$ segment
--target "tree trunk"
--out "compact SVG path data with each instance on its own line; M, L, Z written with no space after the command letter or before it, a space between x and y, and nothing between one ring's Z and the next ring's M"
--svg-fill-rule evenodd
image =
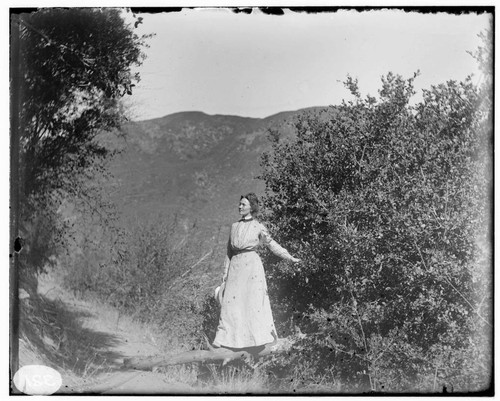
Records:
M197 362L214 362L221 361L225 364L230 361L239 359L248 360L257 357L265 356L288 351L292 346L295 341L284 337L283 339L278 339L272 343L257 347L239 349L219 348L208 350L200 350L188 351L175 355L170 356L148 357L141 357L125 358L123 364L124 368L128 368L142 370L151 370L155 367L165 366Z

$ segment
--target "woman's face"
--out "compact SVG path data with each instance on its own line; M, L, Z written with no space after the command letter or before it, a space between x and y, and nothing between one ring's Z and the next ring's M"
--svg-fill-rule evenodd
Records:
M239 212L242 217L247 217L245 216L249 215L251 210L250 203L247 198L243 198L240 200L239 207Z

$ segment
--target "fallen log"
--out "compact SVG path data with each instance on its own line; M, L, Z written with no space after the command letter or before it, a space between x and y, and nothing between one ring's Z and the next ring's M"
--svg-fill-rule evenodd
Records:
M123 367L127 369L147 370L151 370L155 367L167 366L197 362L212 362L223 361L223 365L230 361L239 359L249 361L255 358L285 352L290 350L295 341L294 339L286 338L277 339L272 343L257 347L239 349L221 348L212 348L209 350L193 350L170 356L140 357L125 358L123 362Z

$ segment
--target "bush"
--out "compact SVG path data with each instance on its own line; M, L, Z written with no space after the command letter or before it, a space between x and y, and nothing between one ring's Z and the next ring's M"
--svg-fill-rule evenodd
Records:
M390 73L383 79L378 99L359 95L356 81L349 78L346 83L355 99L335 108L334 118L326 119L309 114L296 120L296 138L287 142L281 141L279 135L272 135L273 151L263 157L263 178L266 183L265 207L269 212L266 218L278 241L288 245L291 251L303 259L302 271L296 274L288 265L268 259L270 291L282 335L296 324L310 334L307 344L308 352L294 358L301 363L312 360L319 376L332 367L334 372L353 391L441 391L443 385L458 391L475 391L488 388L491 372L489 364L475 367L471 349L482 349L482 355L488 355L488 345L481 341L491 333L491 286L489 246L492 172L490 110L484 108L484 99L469 77L463 82L451 81L424 91L422 101L412 106L413 82L417 75L407 80ZM463 374L467 369L482 380L473 383L464 379Z
M212 294L208 294L204 299L203 306L201 311L202 321L202 332L207 338L210 343L211 344L215 338L216 333L219 321L220 313L220 306Z
M173 281L184 271L187 263L185 248L176 246L175 227L160 217L153 222L136 222L135 229L128 231L120 230L115 238L106 237L109 233L97 227L87 228L91 231L81 237L80 241L75 247L74 259L66 278L67 285L74 290L82 293L89 291L96 293L110 304L145 320L154 316L158 313Z

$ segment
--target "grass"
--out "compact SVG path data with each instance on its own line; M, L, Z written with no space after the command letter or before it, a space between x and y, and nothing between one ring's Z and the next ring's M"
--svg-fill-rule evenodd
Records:
M197 365L189 364L184 365L168 366L165 367L155 368L154 371L163 375L164 377L164 381L168 384L174 384L181 383L186 384L194 388L198 386L198 379L199 371Z
M62 288L62 271L54 270L38 277L38 294L30 294L29 301L23 301L20 316L20 366L35 364L47 365L57 370L63 377L62 393L76 393L89 391L109 376L119 374L123 357L135 355L158 355L185 351L181 339L171 332L163 330L155 324L143 323L111 306L104 304L95 298L73 293ZM181 383L187 386L196 386L198 379L198 370L196 365L187 365L156 369L155 375L161 374L163 378L162 382L173 385Z
M120 317L112 308L91 300L84 302L61 288L57 271L39 276L38 294L30 294L29 300L21 302L19 319L20 325L20 354L19 365L40 364L46 365L58 370L64 380L61 392L69 393L78 392L97 381L104 375L114 371L119 368L122 355L114 348L121 342L121 338L113 333L119 329L126 332L135 331L143 336L151 334L147 329L133 327L129 317ZM138 342L145 342L142 337Z
M100 386L109 378L120 374L121 362L124 355L158 355L173 354L190 350L173 329L165 330L152 323L142 323L110 306L93 299L83 299L61 288L60 273L56 271L39 277L38 295L32 295L28 302L23 302L21 312L20 365L41 364L52 367L60 372L63 378L63 387L61 393L84 393ZM267 373L266 367L269 360L265 359L250 367L241 361L233 361L224 366L217 364L190 364L157 368L152 372L144 372L150 382L160 381L165 388L184 388L198 394L252 394L339 393L339 388L332 385L325 379L313 383L303 380L305 372L297 369L292 378L278 380Z
M101 303L95 299L82 299L61 287L60 272L55 271L39 276L38 294L32 294L27 303L23 301L20 318L21 335L20 342L20 366L32 364L41 364L49 366L60 372L63 379L63 387L60 393L80 393L99 385L105 377L116 375L120 368L122 358L135 350L142 355L150 355L171 354L188 350L182 339L169 330L162 330L153 324L142 323L110 306ZM190 364L157 368L153 372L166 386L181 384L199 394L267 394L276 392L260 363L253 369L238 360L223 366L216 364Z
M253 370L239 363L237 366L233 365L222 367L215 365L208 365L207 368L211 375L211 380L202 390L208 394L270 394L269 383L264 373L258 369Z
M32 294L28 302L21 303L20 312L19 367L34 364L41 364L49 366L57 370L63 378L63 385L61 392L76 392L81 385L96 380L98 376L111 370L113 365L108 362L117 356L112 351L108 351L117 340L115 336L87 328L82 323L89 314L71 310L58 298L52 299L39 295Z

